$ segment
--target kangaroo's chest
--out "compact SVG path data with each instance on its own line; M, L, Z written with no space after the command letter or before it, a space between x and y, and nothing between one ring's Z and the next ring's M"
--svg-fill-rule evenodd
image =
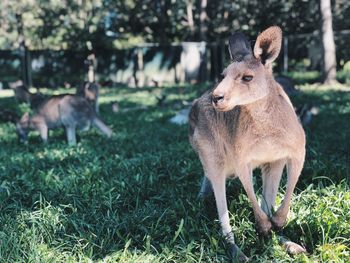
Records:
M289 138L287 138L285 133L281 131L270 130L270 132L260 133L256 134L248 132L244 135L240 136L233 141L232 148L232 158L238 158L240 163L250 163L253 167L257 167L263 164L286 158L289 154L291 150Z
M282 139L274 137L268 137L266 138L261 138L250 144L248 144L250 149L247 149L247 155L246 153L247 162L251 163L254 168L262 164L267 163L286 158L289 154L290 150L288 146Z

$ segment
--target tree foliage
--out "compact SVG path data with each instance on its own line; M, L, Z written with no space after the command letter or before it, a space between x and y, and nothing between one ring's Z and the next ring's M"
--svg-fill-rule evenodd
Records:
M0 5L0 49L12 49L18 47L18 22L15 15L20 13L24 27L23 30L27 46L31 49L96 49L116 46L123 47L143 42L167 43L185 41L199 41L205 39L210 42L225 39L232 31L241 30L254 35L271 25L278 25L282 27L285 34L310 33L320 29L321 20L318 5L318 0L289 0L285 1L273 0L263 0L212 1L208 1L205 10L200 9L204 0L137 0L116 1L112 0L19 0L15 1L7 0L1 0ZM344 19L350 16L350 2L346 0L335 0L332 5L334 16L334 31L350 28L350 19ZM207 29L204 36L200 29L202 27ZM200 19L202 11L205 11L204 19Z

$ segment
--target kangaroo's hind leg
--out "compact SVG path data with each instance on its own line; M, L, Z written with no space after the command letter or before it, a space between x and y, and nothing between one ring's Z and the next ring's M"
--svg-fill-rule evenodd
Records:
M275 162L266 164L262 168L262 180L263 184L262 189L262 193L261 208L271 219L272 215L272 209L274 208L281 178L286 161L287 160L279 160Z
M293 192L303 167L304 160L304 156L303 158L296 159L298 158L289 159L287 162L287 186L285 196L283 201L278 209L272 218L272 221L274 225L277 229L282 228L286 221L289 210L291 200Z
M274 226L277 230L282 228L286 221L289 210L292 194L294 189L297 182L303 166L304 158L298 159L292 159L288 160L287 165L287 187L285 197L281 205L274 215L272 216L271 220ZM278 236L280 242L290 254L297 254L306 252L305 248L289 240L284 237Z
M205 198L213 194L213 191L211 183L209 179L205 176L204 176L202 180L201 186L198 195L199 198Z

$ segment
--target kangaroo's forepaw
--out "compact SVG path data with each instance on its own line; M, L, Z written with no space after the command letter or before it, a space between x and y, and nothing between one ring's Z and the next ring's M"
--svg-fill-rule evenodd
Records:
M286 219L285 217L281 217L274 215L271 219L271 220L273 227L274 230L278 231L282 229L286 223Z
M258 233L263 236L266 237L270 236L271 234L272 226L271 222L269 226L262 226L258 225L257 228Z
M249 262L249 259L241 250L236 244L231 244L230 250L232 259L234 263L240 263Z
M266 218L262 219L256 219L256 227L259 234L265 237L269 236L271 233L272 228L272 224L268 217L266 215Z

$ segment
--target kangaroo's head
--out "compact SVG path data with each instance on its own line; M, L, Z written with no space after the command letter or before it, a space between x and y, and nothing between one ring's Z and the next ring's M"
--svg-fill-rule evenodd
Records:
M90 82L86 82L84 85L84 90L85 98L89 101L95 101L97 100L98 92L98 87L96 83Z
M253 51L248 40L245 35L239 32L232 35L229 40L229 49L232 62L223 72L224 78L212 92L212 99L214 107L220 111L228 111L239 105L243 105L251 103L265 97L269 92L268 78L272 76L272 63L277 57L281 48L282 32L279 27L274 26L265 30L258 36Z
M28 135L30 128L30 117L28 112L26 112L16 124L16 129L18 137L21 142L26 142L28 139Z

